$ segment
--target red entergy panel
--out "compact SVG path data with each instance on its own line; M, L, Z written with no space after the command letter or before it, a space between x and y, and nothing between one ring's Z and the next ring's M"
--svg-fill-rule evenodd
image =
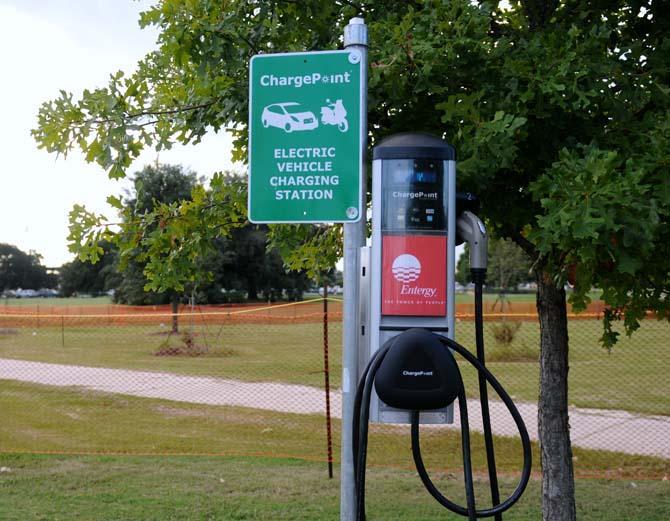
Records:
M446 271L447 267L446 250L447 236L407 235L403 236L385 235L382 240L382 315L418 316L446 316Z

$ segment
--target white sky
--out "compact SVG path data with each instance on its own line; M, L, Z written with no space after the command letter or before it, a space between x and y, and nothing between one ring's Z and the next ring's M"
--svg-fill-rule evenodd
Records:
M0 46L3 59L0 82L0 242L13 244L25 251L33 250L43 255L43 265L58 266L74 257L67 250L68 214L74 203L83 203L90 209L114 219L114 212L104 201L110 193L120 194L129 183L109 180L100 166L86 163L77 151L63 159L38 149L29 132L35 125L40 104L57 96L60 88L72 92L77 96L82 90L106 85L109 74L117 70L131 71L138 59L154 47L156 31L139 29L138 14L153 2L146 0L0 0ZM208 178L215 171L233 168L230 158L230 140L227 135L211 133L198 146L178 147L160 153L160 162L181 164ZM156 160L156 153L148 150L134 164L130 171L140 170L143 165Z

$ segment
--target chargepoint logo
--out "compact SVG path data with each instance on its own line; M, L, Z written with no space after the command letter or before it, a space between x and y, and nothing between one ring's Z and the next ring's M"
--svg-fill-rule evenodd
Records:
M403 370L402 375L405 376L421 377L422 376L431 376L435 375L433 371L413 371Z
M346 84L351 83L351 72L347 72L332 74L313 72L315 73L305 75L283 76L278 76L271 74L265 74L260 77L260 85L263 87L284 87L291 86L295 88L301 88L306 85L318 85L341 84Z
M421 265L416 256L404 253L395 258L392 265L392 272L394 277L398 282L407 283L416 281L419 277L421 272Z

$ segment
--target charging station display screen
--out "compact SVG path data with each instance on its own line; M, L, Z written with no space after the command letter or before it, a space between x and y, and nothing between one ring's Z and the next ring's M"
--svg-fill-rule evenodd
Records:
M427 159L394 159L384 161L382 176L383 209L382 220L382 229L390 231L442 231L446 230L446 197L444 187L443 161Z

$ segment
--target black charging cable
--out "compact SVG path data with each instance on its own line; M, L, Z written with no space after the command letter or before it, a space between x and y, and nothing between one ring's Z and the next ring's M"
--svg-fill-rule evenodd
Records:
M494 449L489 406L487 382L482 372L478 371L478 380L481 412L490 488L493 507L500 504L500 498ZM485 366L485 356L483 326L483 285L485 281L486 273L486 268L473 268L471 271L472 279L475 286L475 332L477 359ZM495 521L502 521L502 513L495 514Z
M394 337L385 343L371 358L359 382L355 397L353 417L353 452L356 498L357 505L356 512L356 521L365 521L366 517L365 508L365 485L368 436L369 414L371 395L374 378L384 358L397 337Z
M458 505L444 496L433 483L428 474L421 455L419 433L419 411L412 411L412 425L411 429L412 451L416 467L423 484L430 494L444 507L473 521L477 518L495 516L509 509L521 496L529 481L532 463L532 454L529 436L521 415L509 395L488 369L473 355L461 345L448 338L436 335L445 348L455 351L478 370L499 396L508 409L516 424L522 443L524 462L520 480L514 492L505 500L487 509L476 510L470 452L469 428L466 397L459 369L455 375L459 381L459 391L458 396L460 417L464 472L467 507ZM394 343L402 334L387 341L371 358L358 385L355 398L353 425L354 429L353 442L354 466L357 508L356 521L365 521L365 487L369 415L372 388L376 373Z
M521 439L524 462L520 479L515 490L508 498L491 508L474 511L475 518L492 517L507 510L519 500L527 485L531 474L532 460L532 450L529 436L521 415L507 392L489 370L468 350L453 340L440 336L439 340L447 347L456 352L464 358L480 372L484 374L485 378L501 399L507 408L516 424ZM453 512L463 516L471 515L467 509L454 503L440 493L430 479L423 464L420 451L418 421L412 432L412 444L415 463L421 479L425 487L438 502ZM461 427L463 431L468 423L461 418ZM467 409L465 413L467 418Z

